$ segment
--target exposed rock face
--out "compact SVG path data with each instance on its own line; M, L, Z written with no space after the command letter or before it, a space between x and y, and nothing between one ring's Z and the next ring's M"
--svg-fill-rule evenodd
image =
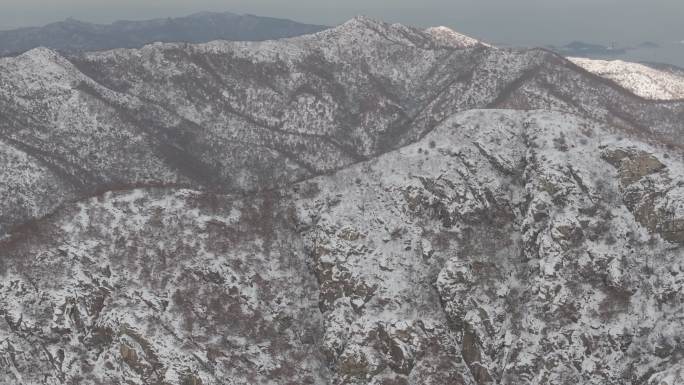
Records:
M604 151L604 158L618 169L621 190L625 204L633 213L638 221L650 231L658 233L666 239L675 242L684 243L684 201L682 201L684 190L680 179L673 179L667 167L658 160L654 155L635 149L616 148Z
M634 149L626 149L618 148L611 150L605 151L603 157L612 165L618 169L621 185L625 187L630 185L640 180L644 177L654 174L666 168L654 155Z
M684 382L682 218L684 174L679 144L663 141L661 135L677 128L678 104L648 103L583 75L545 52L511 52L481 47L461 49L436 48L429 33L361 18L318 36L259 45L216 43L204 46L172 45L88 55L68 61L44 50L1 63L11 88L4 95L3 156L13 162L3 176L18 196L33 198L1 206L6 224L16 224L0 243L0 382L28 384L406 384L521 384L674 385ZM482 104L505 107L553 106L565 111L463 110ZM39 53L51 63L17 81L19 65L28 71ZM236 93L217 104L210 91ZM199 58L212 54L212 64L201 68ZM304 86L302 102L289 91ZM184 54L193 50L200 56L186 62ZM650 131L640 130L641 121L654 123ZM524 73L530 59L536 63L535 71ZM72 79L81 79L89 86L73 87ZM263 84L256 81L266 74L276 76ZM304 62L315 72L298 72ZM180 85L193 80L196 88ZM91 65L88 77L80 70Z

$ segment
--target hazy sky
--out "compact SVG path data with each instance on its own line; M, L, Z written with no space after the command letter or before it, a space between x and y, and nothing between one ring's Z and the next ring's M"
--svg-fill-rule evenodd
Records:
M95 22L109 22L119 19L140 19L184 15L200 11L228 11L289 18L304 22L335 25L359 13L389 21L421 26L444 25L494 43L527 44L552 44L565 43L575 39L606 44L612 41L628 44L650 41L665 43L684 40L684 0L336 0L96 0L0 0L0 30L21 26L40 25L70 17Z

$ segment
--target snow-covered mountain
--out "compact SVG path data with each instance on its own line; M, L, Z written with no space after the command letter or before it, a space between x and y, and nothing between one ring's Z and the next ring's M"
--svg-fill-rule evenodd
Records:
M0 382L28 384L122 383L139 384L620 384L675 385L684 382L683 302L684 284L684 172L683 161L684 102L648 100L549 51L496 49L443 28L422 30L361 17L314 35L264 42L171 43L67 56L43 48L0 60L0 200L0 322Z
M650 99L663 100L680 100L684 99L684 73L677 71L670 71L654 68L643 64L627 62L619 60L610 61L581 58L570 58L571 61L591 72L598 75L612 80L629 90L640 96Z

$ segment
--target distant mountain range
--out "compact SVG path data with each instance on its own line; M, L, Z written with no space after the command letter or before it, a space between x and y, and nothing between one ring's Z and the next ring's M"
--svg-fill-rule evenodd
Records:
M138 48L151 42L181 42L198 43L218 40L261 41L302 35L317 32L327 28L327 26L302 24L290 20L250 15L240 15L228 12L222 13L203 12L184 17L155 19L142 21L118 21L107 25L88 23L71 18L41 27L33 27L4 31L0 31L0 55L7 56L18 54L40 46L68 53L103 50L117 48Z
M608 46L578 41L574 41L570 43L559 47L554 46L547 47L566 56L591 56L612 57L624 55L633 50L646 49L657 49L662 47L658 44L650 41L644 42L634 46L628 46L622 47L615 44Z
M550 45L545 47L566 57L582 57L595 59L612 60L619 58L625 61L644 63L668 63L669 65L684 66L684 51L679 43L663 41L659 42L646 41L638 44L623 44L614 43L607 45L598 44L580 41L575 41L561 46Z
M627 48L611 47L597 44L575 41L559 47L553 46L547 47L565 56L578 56L582 57L589 56L618 56L623 55L627 52Z

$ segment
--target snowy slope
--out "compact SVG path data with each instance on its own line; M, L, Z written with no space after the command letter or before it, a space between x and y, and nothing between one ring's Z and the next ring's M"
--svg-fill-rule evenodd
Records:
M438 42L446 46L461 48L473 47L484 43L481 42L471 37L459 33L445 26L440 26L436 27L432 27L425 30L425 32L433 37Z
M55 215L35 225L33 232L17 233L3 243L1 303L6 322L1 327L4 379L36 384L44 377L65 381L152 383L221 383L476 384L679 384L683 379L680 349L683 276L684 212L680 206L684 173L679 156L664 146L642 143L630 134L564 113L475 110L452 116L422 140L369 161L277 191L245 197L166 189L137 189L106 194L66 206Z
M656 69L650 67L642 64L626 62L620 60L608 61L592 59L578 58L569 58L572 62L595 74L612 80L629 90L642 97L657 100L677 100L684 99L684 77L677 74Z

